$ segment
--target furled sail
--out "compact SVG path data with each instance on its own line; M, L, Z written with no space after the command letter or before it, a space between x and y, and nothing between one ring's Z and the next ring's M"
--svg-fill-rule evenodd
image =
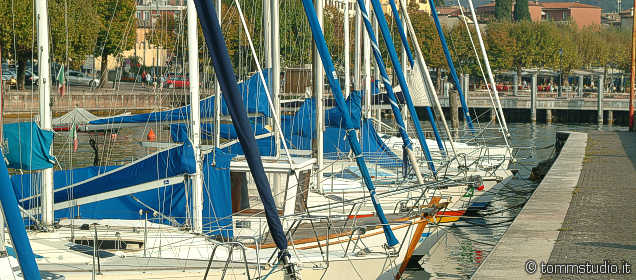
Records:
M216 11L211 1L195 0L197 11L210 56L226 103L243 150L264 208L270 234L280 252L281 259L285 265L289 264L288 242L280 220L267 176L266 176L257 143L248 119L246 108L243 102L229 56L225 40L222 33ZM291 275L294 271L289 271Z

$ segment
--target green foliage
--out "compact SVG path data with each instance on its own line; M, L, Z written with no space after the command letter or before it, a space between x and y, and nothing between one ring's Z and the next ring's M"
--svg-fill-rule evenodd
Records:
M416 7L411 6L409 12L410 17L416 34L417 34L420 46L425 60L430 68L446 68L446 63L444 57L440 40L432 18L426 13L419 11L418 12Z
M133 48L136 38L136 32L137 22L135 14L136 8L136 0L93 0L100 23L98 27L98 33L96 46L94 54L97 56L117 55L126 50Z
M517 21L523 21L525 20L530 21L531 19L528 6L528 0L517 0L515 1L514 14L514 20Z
M495 18L500 21L510 21L512 17L512 0L496 0L495 7Z
M447 41L456 69L460 73L478 74L479 72L477 58L474 51L473 46L469 39L469 35L464 24L457 24L447 32ZM474 27L471 26L470 31L473 38L477 37Z
M49 8L51 43L52 47L51 52L52 60L67 65L68 68L75 69L79 68L84 62L87 56L93 53L93 49L97 36L99 22L98 18L94 16L94 1L72 0L49 0Z
M67 64L72 68L76 68L82 65L87 55L91 54L97 37L97 28L100 24L99 20L94 16L95 1L69 0L48 0L49 28L51 46L50 53L52 61ZM37 60L37 38L34 25L33 1L24 1L10 0L0 2L0 48L2 49L3 59L12 59L18 67L18 88L24 88L24 71L28 60Z

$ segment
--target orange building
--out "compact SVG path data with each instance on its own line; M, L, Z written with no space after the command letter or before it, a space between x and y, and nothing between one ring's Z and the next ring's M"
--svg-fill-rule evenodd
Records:
M529 9L531 19L533 22L544 21L552 21L562 23L568 23L573 22L580 28L591 25L601 25L601 7L575 2L549 2L529 1L528 7ZM476 12L482 20L486 21L494 19L495 11L495 2L493 2L477 7ZM514 3L512 8L514 9Z

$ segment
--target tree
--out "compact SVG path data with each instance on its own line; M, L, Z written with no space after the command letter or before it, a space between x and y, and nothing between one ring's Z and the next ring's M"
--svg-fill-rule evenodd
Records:
M563 81L563 84L567 84L567 78L572 70L578 68L582 65L580 50L576 37L578 30L577 26L573 24L557 26L552 24L548 26L552 38L556 38L556 43L553 47L553 51L558 55L554 55L552 60L549 64L554 69L559 69L560 81Z
M136 0L95 0L96 13L100 23L98 29L97 43L94 52L96 56L101 57L101 75L99 87L103 87L108 81L108 55L116 56L120 54L124 51L130 49L134 46L136 39L136 27L137 21L135 16L136 4Z
M525 20L530 21L531 19L528 7L528 0L517 0L515 1L514 12L514 20L518 22L519 21L523 21Z
M67 69L72 68L76 69L83 65L87 56L93 53L94 42L97 38L97 27L99 24L98 18L93 15L94 11L94 1L74 0L49 0L49 8L51 43L51 56L53 60L66 65Z
M448 33L447 31L448 37L447 39L451 54L454 61L456 69L459 73L478 74L478 65L476 56L466 27L462 24L457 24L452 27ZM470 30L472 38L476 38L477 36L474 27L471 27Z
M511 69L513 64L512 60L516 45L514 39L510 37L510 29L512 28L512 24L507 22L499 22L495 23L489 24L485 33L485 42L491 67L495 70L507 70Z
M98 22L93 15L95 1L69 0L49 0L48 5L50 42L52 47L50 51L51 60L71 64L68 66L78 67L83 63L87 55L91 53L96 38ZM11 0L0 2L0 45L3 55L3 59L13 59L17 67L18 88L23 90L26 66L28 61L32 59L37 60L37 40L34 25L33 1L21 1Z
M495 18L499 21L509 21L511 20L512 12L512 0L496 0L495 7Z
M0 1L0 47L2 50L3 59L9 58L14 59L17 66L17 71L18 89L24 89L24 72L26 67L26 63L33 55L37 56L36 46L38 42L34 39L33 24L33 3L29 1L21 1L12 0L8 1Z

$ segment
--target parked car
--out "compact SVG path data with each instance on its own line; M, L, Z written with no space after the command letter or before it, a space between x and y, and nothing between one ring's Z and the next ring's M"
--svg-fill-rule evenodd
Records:
M92 88L94 88L98 86L100 82L100 80L89 76L81 72L77 71L69 70L67 73L65 78L68 85L81 85L88 86Z
M190 86L190 84L189 80L186 76L182 75L168 75L164 83L164 87L171 88L185 88Z
M13 87L17 86L17 77L16 73L10 70L4 70L3 68L2 75L2 81L4 85L11 87Z

